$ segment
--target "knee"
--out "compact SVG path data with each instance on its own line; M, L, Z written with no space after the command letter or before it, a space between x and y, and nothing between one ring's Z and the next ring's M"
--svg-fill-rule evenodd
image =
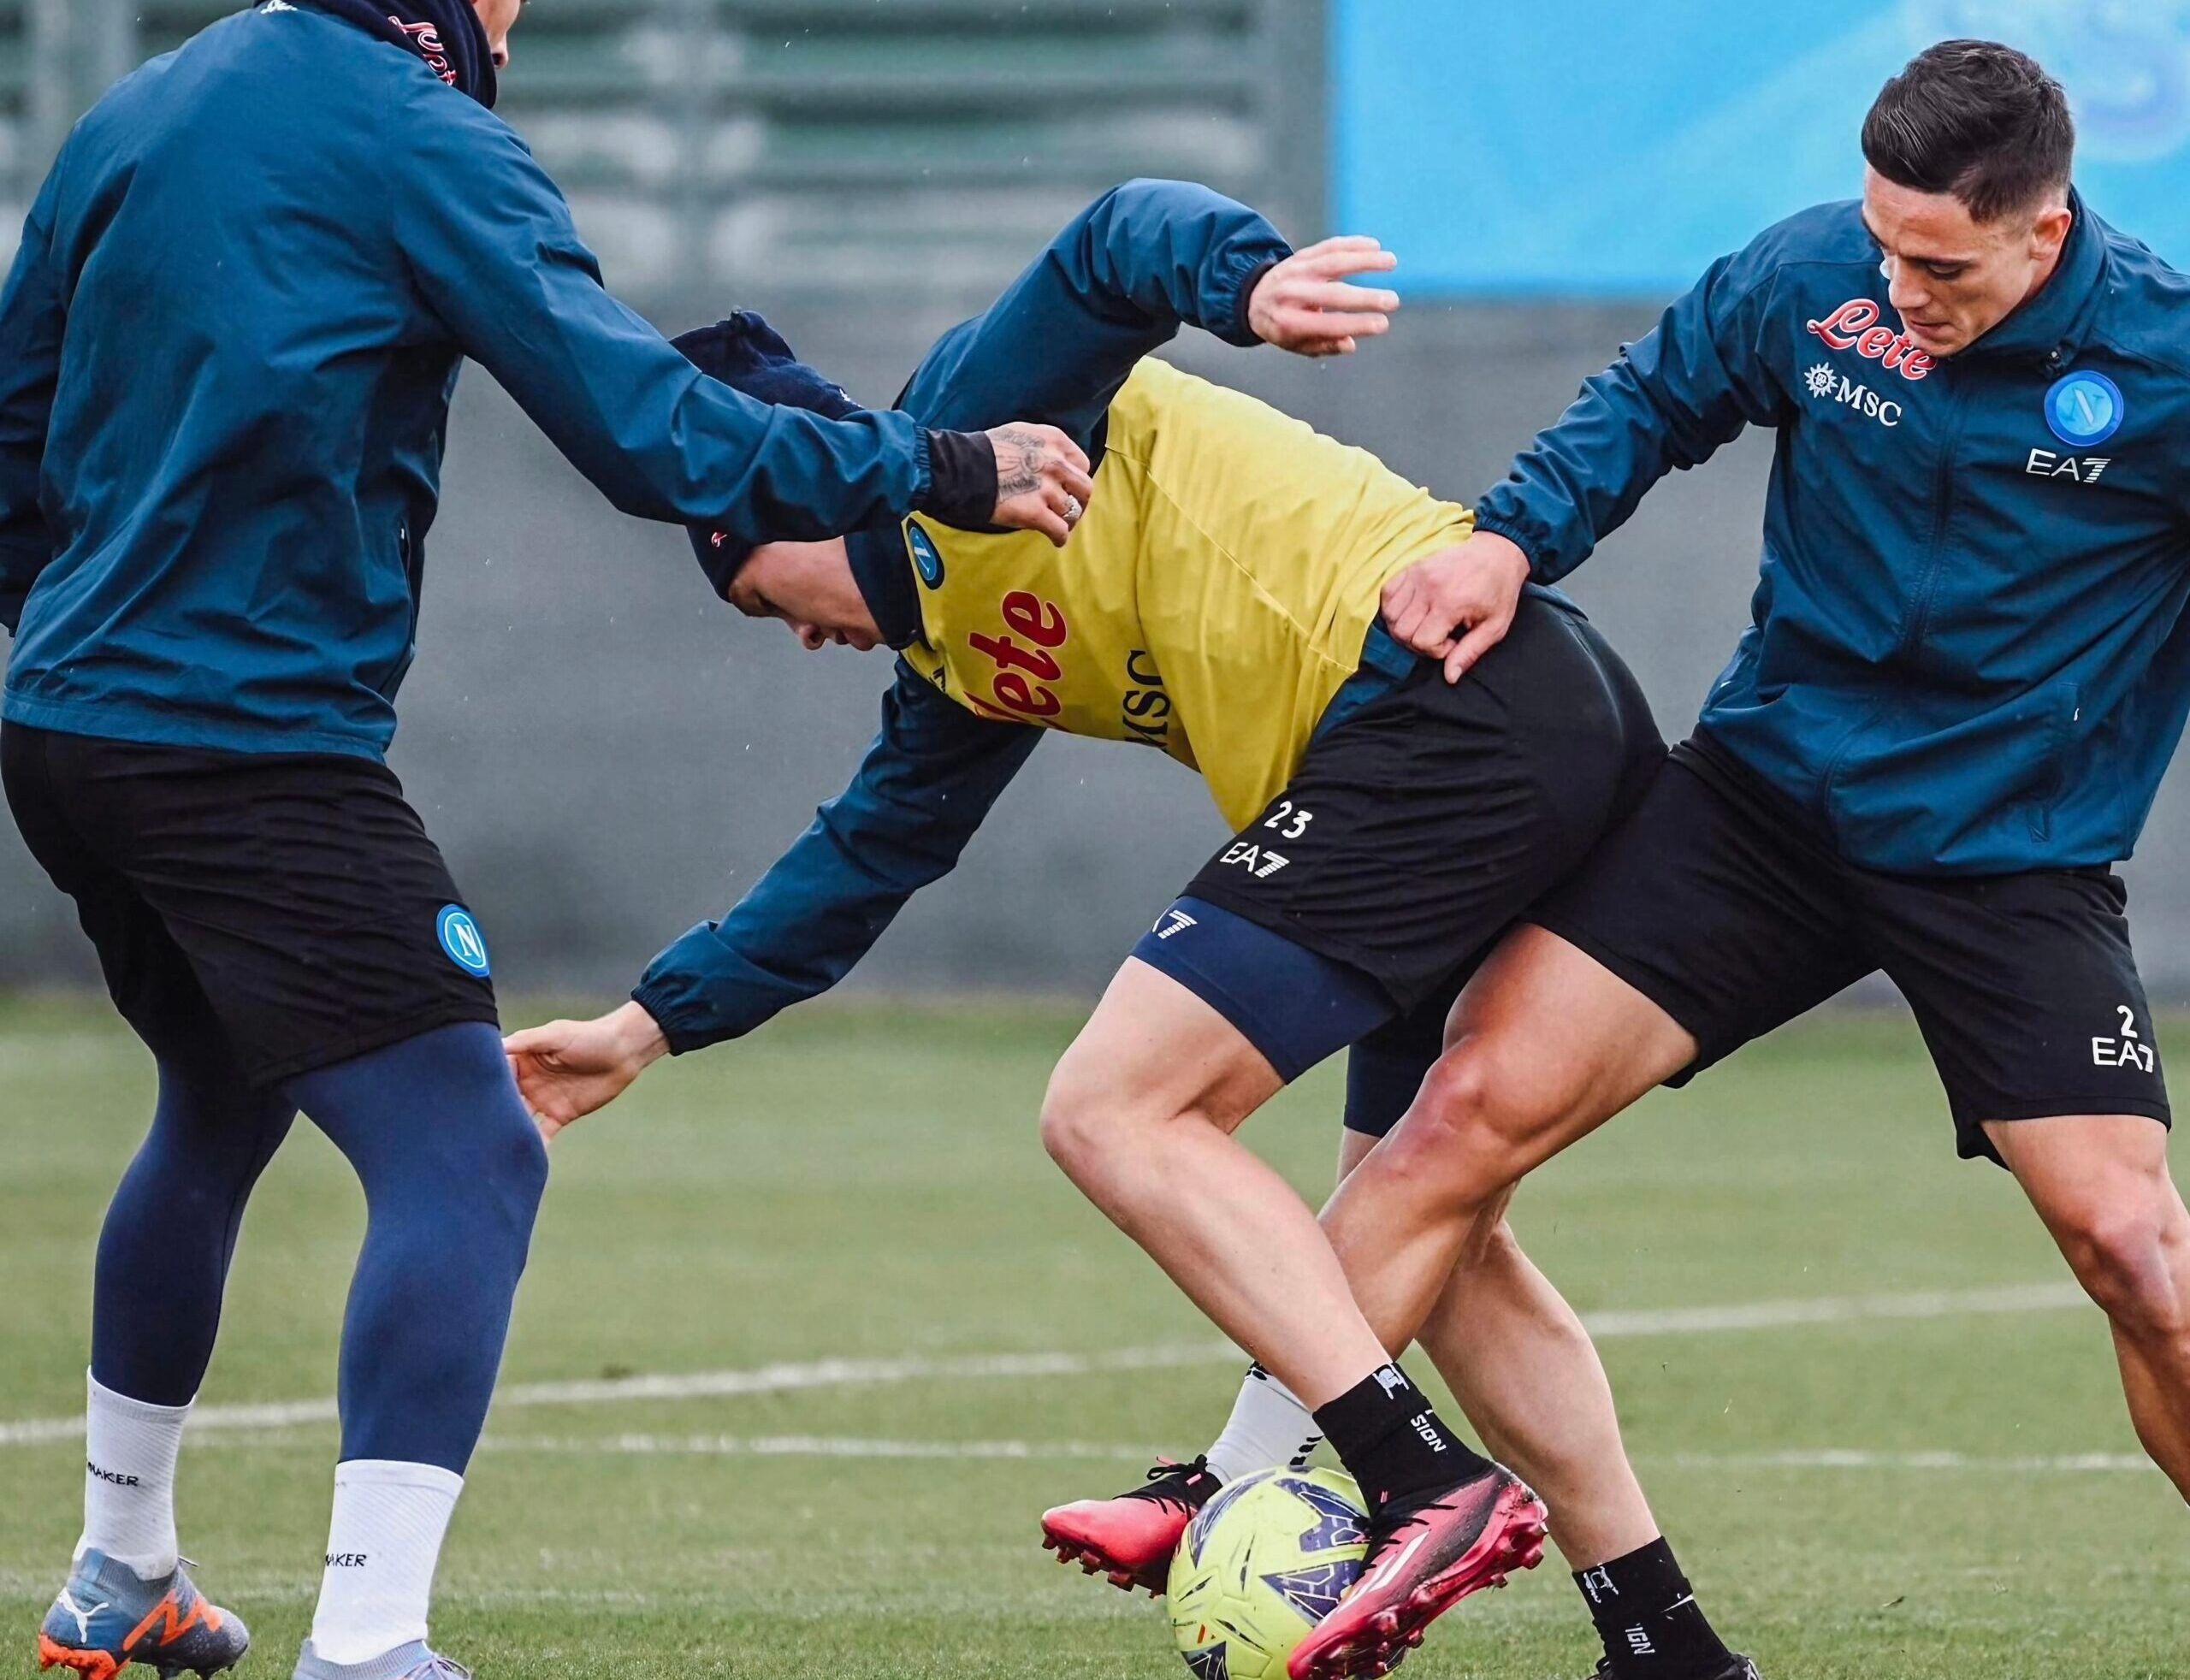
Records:
M1514 1141L1522 1117L1512 1112L1501 1093L1501 1084L1489 1059L1464 1044L1447 1052L1432 1068L1408 1113L1371 1159L1384 1173L1414 1184L1455 1211L1481 1213L1495 1207L1522 1173L1520 1156ZM1486 1221L1495 1233L1503 1222Z
M2136 1338L2176 1337L2190 1333L2190 1301L2184 1291L2186 1261L2190 1261L2190 1235L2181 1205L2170 1197L2148 1196L2080 1210L2055 1222L2062 1246L2085 1290L2122 1331Z
M1061 1067L1052 1077L1045 1096L1039 1118L1043 1145L1052 1161L1078 1184L1095 1174L1115 1141L1115 1127L1107 1123L1097 1089L1089 1082L1075 1078L1068 1068Z

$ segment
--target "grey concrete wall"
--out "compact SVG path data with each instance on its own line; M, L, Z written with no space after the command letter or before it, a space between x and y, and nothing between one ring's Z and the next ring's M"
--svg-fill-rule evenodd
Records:
M394 761L482 916L505 989L620 987L660 944L734 898L847 777L871 731L887 657L802 653L778 627L747 623L707 595L679 532L622 519L570 472L488 378L468 371L451 435L445 513L433 539L420 659L407 685ZM1198 780L1155 754L1058 738L1046 742L956 874L910 908L863 972L863 984L898 988L1093 988L1223 831ZM1186 363L1265 395L1445 494L1469 500L1500 474L1510 454L1649 317L1647 310L1413 306L1392 339L1345 364L1310 364L1192 343ZM1668 482L1571 585L1637 666L1668 734L1684 729L1745 619L1768 446L1751 438L1702 471ZM867 305L843 310L786 297L750 299L868 401L885 402L944 317L896 317ZM86 979L92 973L67 911L0 824L0 984ZM2176 884L2190 812L2179 775L2161 803L2132 881L2146 971L2172 993L2190 992L2190 890Z

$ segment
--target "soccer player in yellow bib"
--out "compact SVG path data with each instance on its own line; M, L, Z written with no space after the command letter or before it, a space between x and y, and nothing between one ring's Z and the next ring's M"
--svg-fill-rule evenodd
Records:
M1392 266L1369 240L1337 240L1295 254L1261 216L1200 186L1141 180L1109 193L1066 228L990 310L938 342L898 402L926 425L967 428L1021 414L1059 426L1097 462L1094 494L1068 552L1015 533L965 534L920 517L831 542L745 547L705 527L693 539L715 586L745 614L785 621L808 647L891 648L897 663L879 734L849 787L725 918L695 928L658 956L625 1008L594 1023L555 1022L509 1041L521 1087L550 1132L613 1098L656 1056L733 1039L842 978L915 890L945 873L1046 731L1151 745L1200 773L1236 834L1139 943L1052 1079L1041 1121L1045 1145L1069 1176L1243 1348L1270 1355L1210 1461L1164 1470L1141 1495L1051 1513L1049 1542L1122 1583L1157 1584L1181 1525L1226 1476L1284 1460L1308 1435L1326 1434L1374 1506L1364 1582L1295 1656L1296 1675L1382 1671L1443 1608L1540 1556L1545 1507L1519 1476L1466 1447L1367 1328L1310 1209L1232 1134L1274 1092L1330 1053L1352 1045L1347 1162L1359 1159L1414 1097L1462 978L1500 932L1573 866L1664 755L1634 679L1574 606L1548 590L1526 595L1497 654L1458 687L1383 631L1379 603L1388 579L1471 533L1471 514L1262 403L1151 358L1187 323L1231 341L1334 354L1382 329L1396 297L1348 281ZM1502 1388L1471 1360L1440 1361L1487 1435L1556 1489L1565 1466L1589 1460L1633 1522L1649 1523L1616 1440L1557 1438L1561 1393L1602 1393L1603 1378L1578 1322L1500 1231L1495 1269L1515 1311L1570 1326L1568 1368ZM762 399L844 414L853 405L755 316L744 314L679 341L705 370ZM1603 1562L1595 1535L1560 1529L1573 1564Z

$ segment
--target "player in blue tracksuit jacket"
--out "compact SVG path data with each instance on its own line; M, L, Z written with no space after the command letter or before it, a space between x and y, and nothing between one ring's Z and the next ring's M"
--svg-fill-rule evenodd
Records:
M479 359L617 506L657 520L717 519L747 540L835 534L920 506L941 518L1066 532L1090 486L1078 448L1044 427L962 436L888 413L832 419L766 406L709 379L606 292L560 195L489 106L518 0L265 0L127 78L74 129L36 199L0 308L0 620L13 634L0 735L7 799L33 854L76 902L118 1005L159 1060L159 1108L103 1227L95 1289L85 1525L75 1570L40 1636L44 1659L97 1676L133 1660L167 1671L229 1666L248 1643L240 1623L201 1598L177 1559L172 1489L181 1429L212 1351L227 1265L249 1191L301 1109L339 1145L360 1174L371 1214L343 1340L343 1451L323 1592L302 1672L386 1679L440 1671L424 1638L433 1564L491 1392L546 1168L541 1145L501 1056L486 941L382 757L411 647L452 388L461 358Z
M1406 1343L1471 1228L1526 1172L1661 1082L1677 1083L1875 969L1892 978L1912 1005L1945 1088L1961 1152L2011 1169L2089 1293L2107 1311L2140 1438L2190 1495L2190 1219L2167 1171L2168 1098L2112 863L2129 854L2190 708L2190 281L2102 221L2069 186L2074 131L2062 89L2027 57L1990 43L1949 42L1923 53L1882 92L1864 129L1865 197L1802 213L1716 265L1522 455L1462 548L1395 581L1385 603L1395 633L1460 668L1495 638L1523 577L1552 580L1577 566L1668 470L1696 465L1749 424L1778 434L1754 619L1701 717L1635 813L1491 960L1455 1009L1443 1058L1399 1128L1342 1189L1325 1216L1356 1295L1392 1346Z

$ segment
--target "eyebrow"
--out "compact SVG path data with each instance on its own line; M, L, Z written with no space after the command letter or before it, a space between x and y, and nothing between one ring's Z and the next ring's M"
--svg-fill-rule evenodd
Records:
M1910 255L1906 259L1929 267L1967 267L1975 259L1969 257L1927 256ZM1861 214L1861 220L1867 233L1883 252L1887 249L1886 243L1873 227L1866 211Z

